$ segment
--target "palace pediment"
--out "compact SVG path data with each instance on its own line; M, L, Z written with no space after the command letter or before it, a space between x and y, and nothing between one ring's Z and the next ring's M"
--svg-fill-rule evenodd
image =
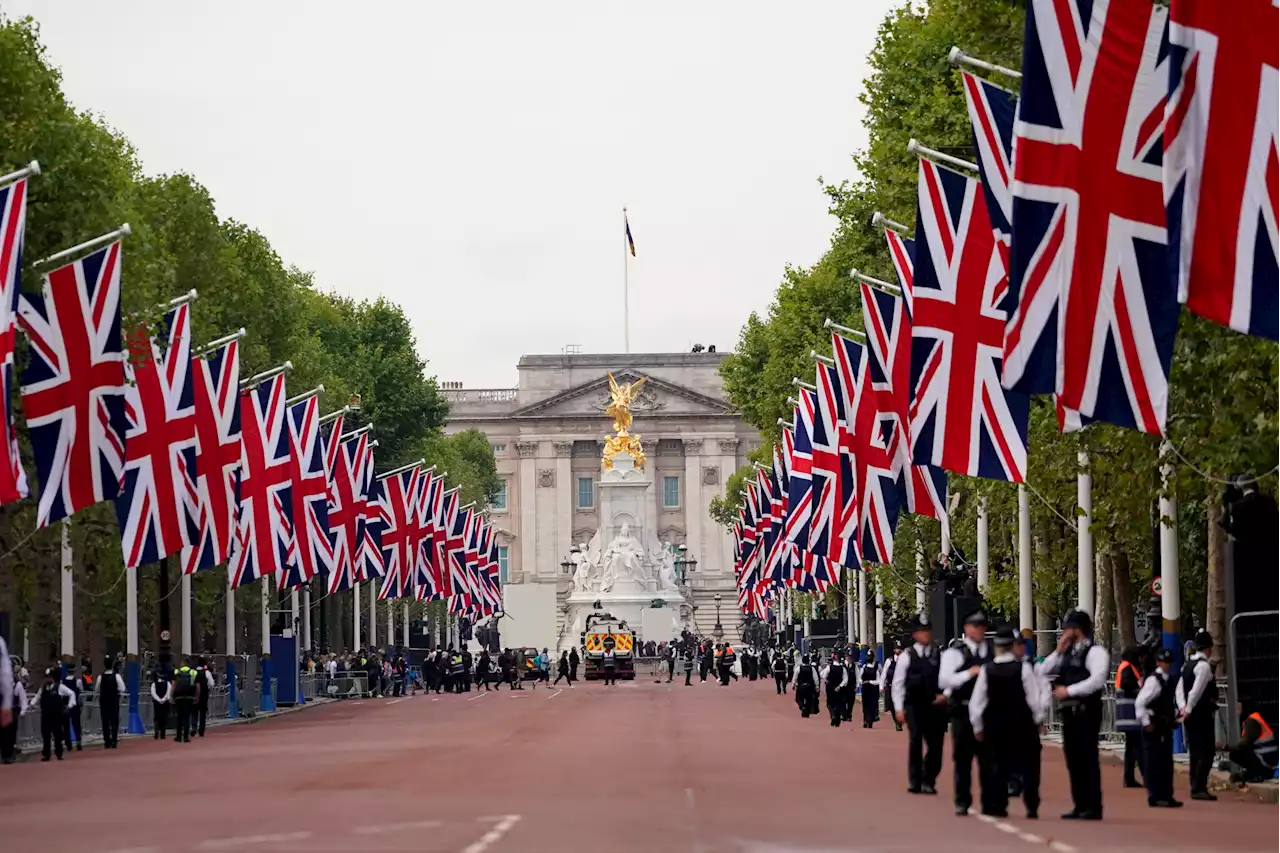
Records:
M670 381L650 376L644 385L631 409L637 424L657 419L693 417L732 417L736 413L727 401L706 395ZM606 418L605 411L610 399L608 375L602 375L597 379L555 394L547 398L515 410L507 416L512 419ZM613 373L618 382L635 382L646 375L637 371L624 369Z

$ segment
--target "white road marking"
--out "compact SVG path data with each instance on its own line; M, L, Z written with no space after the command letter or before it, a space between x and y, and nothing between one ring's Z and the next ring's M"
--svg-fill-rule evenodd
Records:
M1032 833L1020 832L1018 837L1031 844L1041 844L1045 843L1045 839Z
M108 853L160 853L160 848L153 846L146 846L142 847L124 848L111 851Z
M521 819L521 815L506 815L499 818L479 818L480 821L497 820L496 825L477 840L463 849L462 853L483 853L499 840Z
M402 698L397 698L390 701L385 704L389 706L396 704L400 702L404 701L404 697L400 697Z
M424 820L420 821L370 825L357 827L352 830L353 834L364 835L369 835L438 827L441 822L436 820Z
M553 699L557 696L564 691L561 689L557 689L554 693L549 696L548 699Z
M1003 822L999 822L994 825L1002 831L1012 834L1016 834L1020 831L1014 825Z
M199 845L199 849L206 850L214 850L231 849L253 845L292 842L304 840L310 837L312 833L307 830L287 833L276 833L205 840Z
M984 823L993 824L997 823L997 819L991 816L984 814L976 814L977 818Z
M484 698L488 693L480 693L475 696L469 698L465 701L475 701Z
M1049 841L1049 847L1059 853L1077 853L1077 848L1071 845L1058 841Z

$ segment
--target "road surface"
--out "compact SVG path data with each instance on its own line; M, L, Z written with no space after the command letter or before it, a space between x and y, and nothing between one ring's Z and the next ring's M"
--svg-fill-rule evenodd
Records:
M1277 807L1228 795L1216 803L1189 802L1181 811L1149 811L1142 791L1120 789L1119 767L1104 766L1105 822L1063 822L1056 816L1069 807L1060 751L1045 748L1043 819L1028 822L1017 803L1005 822L952 815L949 765L944 768L937 798L905 793L905 736L884 722L869 732L856 723L832 729L825 715L802 721L791 698L776 696L772 683L744 681L725 687L641 682L609 688L593 682L568 690L533 690L339 702L256 724L225 726L189 745L130 738L112 753L95 746L60 763L32 761L0 769L3 850L132 853L413 850L464 853L535 851L622 853L895 853L1050 850L1067 853L1277 850ZM1180 776L1177 793L1186 798L1186 776Z

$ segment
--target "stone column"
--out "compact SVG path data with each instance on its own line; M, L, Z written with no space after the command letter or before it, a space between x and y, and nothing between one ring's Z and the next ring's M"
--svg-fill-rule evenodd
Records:
M684 502L685 536L688 557L697 560L700 567L706 558L703 549L703 526L706 515L706 507L703 495L703 484L702 455L704 447L704 437L683 439L683 445L685 464L684 474L685 488Z
M732 554L731 532L717 525L717 530L705 548L709 558L713 561L715 569L721 576L732 580ZM740 440L736 438L723 438L717 440L719 453L718 460L721 484L716 490L717 494L723 491L723 484L737 468L737 456Z
M566 558L572 545L573 501L576 484L573 478L571 467L571 459L573 444L572 440L553 442L555 457L555 480L556 532L554 543L556 564Z
M535 457L538 446L537 441L517 441L516 446L519 457L519 510L520 570L528 580L536 577L536 464Z
M642 449L646 457L645 475L653 486L651 493L651 500L645 505L645 516L642 522L646 531L646 536L657 536L658 517L663 500L661 479L657 472L656 459L658 451L658 438L646 438L641 440ZM606 522L602 518L602 524Z

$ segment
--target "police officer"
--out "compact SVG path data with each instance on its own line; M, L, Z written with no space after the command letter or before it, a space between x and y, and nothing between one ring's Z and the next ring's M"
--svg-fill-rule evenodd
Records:
M905 723L909 729L908 788L909 793L936 794L935 782L941 768L943 742L947 724L946 699L939 686L940 655L932 640L932 627L926 614L915 614L907 624L913 643L903 653L893 673L892 689L896 718L899 723Z
M818 674L815 667L811 664L809 654L801 656L800 664L796 667L792 682L795 695L795 700L801 712L802 718L807 718L818 711Z
M1102 696L1109 672L1109 651L1093 642L1093 624L1089 615L1081 610L1071 610L1064 619L1062 633L1057 649L1044 660L1043 671L1046 676L1058 675L1053 694L1062 711L1063 751L1070 779L1073 809L1061 816L1065 819L1100 820L1103 814L1098 738L1102 720Z
M1177 718L1176 693L1180 679L1172 672L1173 652L1166 648L1160 648L1156 654L1156 670L1144 683L1135 702L1136 716L1144 731L1144 777L1148 791L1148 806L1155 808L1175 808L1183 805L1173 798L1173 750L1172 737Z
M127 692L123 679L114 669L114 662L111 656L107 656L104 661L104 668L97 682L97 696L102 725L105 749L113 749L118 747L120 697Z
M1191 799L1214 801L1218 798L1208 791L1208 781L1215 754L1215 718L1219 694L1213 675L1213 668L1209 657L1213 644L1211 635L1202 629L1194 637L1195 652L1189 656L1184 666L1176 688L1176 701L1188 743Z
M196 671L191 665L190 659L184 657L182 664L175 673L173 692L174 704L176 711L176 719L175 742L189 743L194 720L195 707L199 697L199 688Z
M459 693L463 692L466 687L466 667L463 653L460 651L453 651L450 656L449 672L450 686L450 692Z
M464 646L461 651L461 658L463 666L462 681L462 692L471 692L472 684L473 658L469 650Z
M880 690L878 680L875 650L868 648L865 662L860 668L859 678L861 690L863 717L863 727L869 729L873 728L873 723L878 719Z
M939 686L948 697L954 776L955 814L965 815L972 804L972 768L975 758L978 764L980 783L984 789L991 783L989 752L978 743L970 724L968 707L975 683L983 664L992 657L985 639L987 620L983 612L979 609L964 620L962 640L942 653L939 670Z
M692 686L691 679L694 667L694 650L691 644L685 647L682 656L685 679L685 686Z
M780 653L774 655L772 662L772 671L775 682L777 695L785 695L788 691L787 663L784 655Z
M67 725L66 718L70 709L76 707L77 698L75 692L64 683L58 681L54 669L50 668L45 671L44 682L35 700L41 711L41 732L43 744L42 761L51 761L51 747L58 760L63 759L63 741L66 737Z
M173 698L174 688L166 673L165 669L158 665L154 670L151 691L153 702L154 739L166 739L169 713Z
M75 674L69 663L65 675L62 679L62 683L74 693L76 701L69 706L65 718L65 726L64 739L67 745L67 751L71 750L73 741L76 751L82 751L83 746L82 711L83 703L82 698L84 682L82 677Z
M896 707L892 687L897 665L902 652L902 646L900 641L894 640L892 655L882 668L879 683L880 689L884 696L885 709L895 726L895 730L901 732L903 727L895 711Z
M1006 817L1011 779L1017 777L1029 819L1038 818L1040 766L1039 724L1046 718L1049 699L1047 684L1037 671L1032 661L1020 660L1015 650L1019 640L1011 626L1004 625L995 632L992 658L982 665L973 683L967 712L970 731L988 755L989 771L982 781L982 814L995 817Z
M205 658L201 655L197 660L197 681L199 689L195 706L196 719L193 723L193 729L201 739L205 735L210 697L214 684L214 677L208 666Z
M839 727L844 715L844 708L846 701L846 693L849 683L849 673L840 655L833 654L828 665L822 670L822 678L825 688L827 706L831 721L831 726Z

